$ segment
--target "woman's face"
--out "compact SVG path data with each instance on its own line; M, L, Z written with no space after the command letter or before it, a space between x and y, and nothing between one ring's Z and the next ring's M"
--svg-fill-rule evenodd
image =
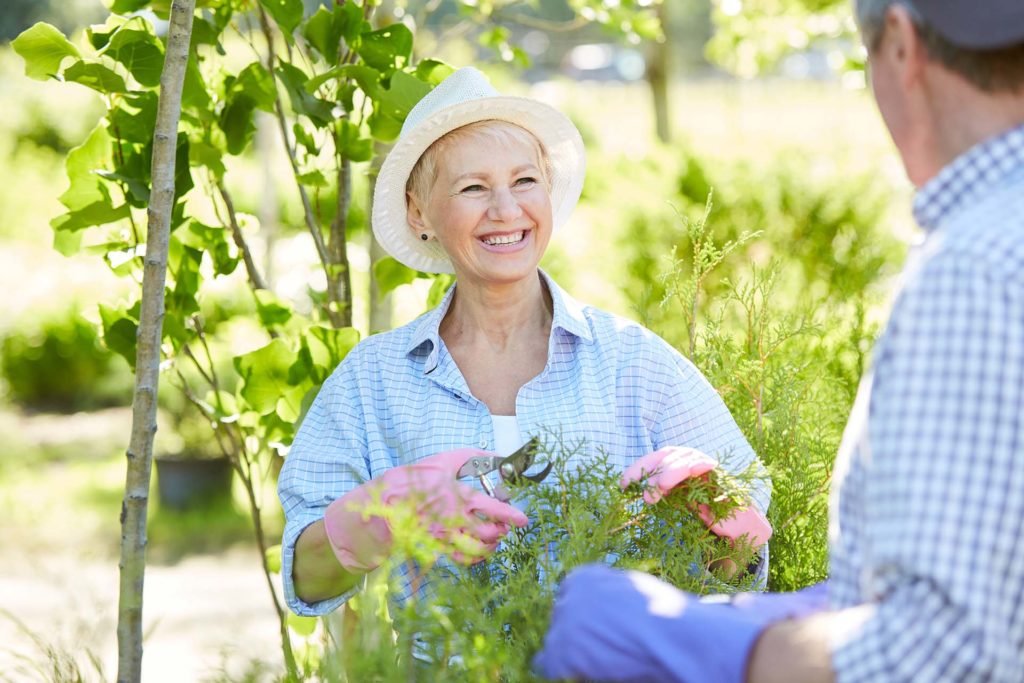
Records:
M516 136L497 136L493 139L474 135L450 143L438 154L436 179L429 193L419 201L410 196L409 225L416 231L437 239L451 260L459 282L484 285L509 284L534 276L552 233L552 214L550 194L541 171L536 147Z

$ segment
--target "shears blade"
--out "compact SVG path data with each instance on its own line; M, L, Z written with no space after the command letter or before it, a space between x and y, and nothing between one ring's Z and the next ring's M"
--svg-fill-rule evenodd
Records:
M535 473L526 473L533 464L541 445L539 439L535 437L507 457L493 456L474 457L467 461L457 473L458 478L477 478L488 495L506 502L512 497L503 483L518 483L522 478L538 484L547 477L552 468L552 463L548 463L543 469ZM499 474L501 482L496 487L487 476L496 470Z

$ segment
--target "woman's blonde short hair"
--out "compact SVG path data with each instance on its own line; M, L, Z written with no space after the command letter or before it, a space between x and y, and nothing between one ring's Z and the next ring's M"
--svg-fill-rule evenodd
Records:
M540 142L532 133L518 125L498 119L488 119L479 121L454 129L432 143L420 157L410 174L406 186L406 191L419 201L424 201L431 190L437 177L437 164L440 155L454 144L470 140L477 140L501 144L512 142L527 143L536 153L536 165L540 169L544 185L551 189L551 167L548 153Z

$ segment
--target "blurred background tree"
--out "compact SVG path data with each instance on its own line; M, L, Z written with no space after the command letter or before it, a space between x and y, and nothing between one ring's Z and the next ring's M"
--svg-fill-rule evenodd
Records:
M6 42L12 39L37 21L46 20L66 32L70 32L88 24L101 20L106 14L106 8L97 0L5 0L0 7L0 42Z

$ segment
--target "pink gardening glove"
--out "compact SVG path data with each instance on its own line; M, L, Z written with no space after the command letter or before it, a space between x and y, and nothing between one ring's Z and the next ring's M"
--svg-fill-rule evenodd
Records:
M625 470L619 483L624 488L633 483L645 482L644 500L649 504L654 504L688 478L703 476L718 466L718 462L711 457L693 448L669 446L645 455ZM772 534L772 529L767 519L752 505L736 510L728 518L716 520L707 506L702 504L698 506L697 513L714 534L734 540L746 534L749 543L756 549L768 541Z
M380 565L391 553L392 539L391 531L384 518L377 516L365 517L363 510L369 505L378 501L387 506L413 500L421 521L437 539L446 540L460 533L477 540L481 545L480 554L469 557L452 556L458 561L480 561L485 554L493 551L512 526L523 527L529 522L522 511L457 481L457 472L470 458L495 454L476 449L465 448L436 454L413 464L393 468L342 496L329 505L324 516L325 531L335 554L343 568L351 573L368 572Z

